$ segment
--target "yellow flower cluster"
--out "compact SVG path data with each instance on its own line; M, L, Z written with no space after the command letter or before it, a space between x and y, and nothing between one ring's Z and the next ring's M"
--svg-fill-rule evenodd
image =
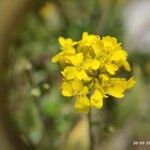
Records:
M123 98L125 90L131 88L135 83L133 76L129 79L115 77L121 67L125 69L125 70L130 71L131 69L129 64L127 60L127 52L122 48L120 43L117 43L116 38L108 36L101 38L97 35L90 35L86 32L84 32L80 41L74 41L70 38L64 39L63 37L59 37L59 43L61 47L61 52L56 55L52 58L52 62L57 62L61 65L63 78L63 82L61 87L63 95L69 97L74 96L76 97L75 108L79 111L88 112L90 107L94 107L100 109L103 105L103 99L108 97L109 95L118 98Z

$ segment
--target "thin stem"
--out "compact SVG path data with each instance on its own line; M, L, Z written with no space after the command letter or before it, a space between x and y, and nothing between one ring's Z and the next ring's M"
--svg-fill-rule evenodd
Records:
M92 127L92 115L91 110L90 108L88 115L89 131L90 145L89 143L90 147L89 145L89 150L94 150L94 137Z

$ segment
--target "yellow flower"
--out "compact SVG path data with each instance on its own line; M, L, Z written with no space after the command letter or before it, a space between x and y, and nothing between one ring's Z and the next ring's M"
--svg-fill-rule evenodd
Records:
M99 36L97 35L90 35L86 32L84 32L82 38L79 42L77 49L78 51L83 53L85 57L91 58L91 54L93 59L93 56L96 57L100 56L103 50L103 45L101 40Z
M78 95L82 95L83 96L87 94L88 93L88 89L86 85L85 87L82 82L78 80L74 80L70 81L66 80L68 81L64 81L61 88L62 88L62 93L63 95L68 97Z
M101 109L103 105L103 100L109 96L114 96L112 97L120 98L124 97L124 92L128 89L134 86L135 82L132 76L128 81L126 78L121 78L117 77L117 74L120 70L120 68L124 68L127 71L131 71L131 67L127 60L127 52L122 48L121 43L118 43L116 38L108 36L101 38L97 35L90 35L86 32L84 32L81 40L74 42L71 38L64 39L63 37L59 37L58 41L59 41L61 52L52 58L52 62L57 62L61 65L62 69L63 81L61 88L63 95L69 97L76 97L75 104L75 108L79 111L84 112L88 112L91 106L98 109Z
M127 52L124 50L123 49L120 45L120 43L117 43L117 39L115 38L109 37L111 36L105 36L107 37L103 37L102 41L104 48L105 60L104 60L106 71L107 69L108 73L112 74L112 75L116 73L116 70L117 72L119 68L123 66L127 71L130 71L130 66L128 62L126 61L127 57Z
M72 46L76 45L78 43L74 41L70 38L68 38L64 39L63 37L59 37L58 40L58 41L60 45L62 50L71 51L72 51L72 47L74 52L74 48Z
M134 78L129 78L131 79L127 80L124 78L112 78L109 80L108 87L104 90L106 90L106 94L112 95L113 96L117 98L121 98L124 97L124 91L134 86L135 82L133 79Z
M69 60L71 65L72 63L72 66L67 66L62 73L65 78L66 76L66 79L79 79L79 80L83 79L87 80L88 78L88 76L85 71L82 67L83 61L83 54L81 53L77 53L79 54L75 54L74 56L67 57L69 63Z
M66 58L69 64L70 61L70 65L73 65L71 66L67 66L62 73L64 77L65 77L70 80L71 79L75 79L82 80L82 79L86 80L90 80L90 77L87 75L86 71L95 70L99 68L100 64L100 62L98 60L94 59L86 59L84 62L84 59L82 58L84 58L82 53L78 53L72 56L69 56Z
M134 86L135 84L135 82L132 76L129 80L127 80L124 78L113 78L106 76L108 75L103 74L99 76L99 79L101 84L98 83L94 85L96 85L96 88L101 89L99 90L103 91L103 96L104 94L107 98L107 95L109 95L113 96L117 98L121 98L124 97L124 92L128 89Z
M71 56L75 54L76 52L75 48L73 47L78 43L76 42L75 42L71 39L70 38L64 39L63 37L59 37L58 40L59 43L61 47L60 49L63 50L61 52L52 58L52 62L58 62L63 65L66 63L67 63L67 59L66 58L67 56Z

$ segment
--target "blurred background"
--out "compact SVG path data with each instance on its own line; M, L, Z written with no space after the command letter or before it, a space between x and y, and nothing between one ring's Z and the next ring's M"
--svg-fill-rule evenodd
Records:
M125 97L121 100L114 100L112 97L110 101L105 100L104 107L100 110L93 110L92 124L94 140L94 150L146 150L150 149L150 79L150 0L55 0L0 0L0 150L89 150L89 130L88 126L87 115L76 112L74 108L74 100L69 99L62 96L60 90L61 77L58 65L52 63L51 59L55 54L59 52L59 46L57 40L59 36L70 37L77 41L81 38L82 32L86 31L92 34L98 34L102 36L108 35L116 37L122 44L129 54L129 60L133 69L131 74L123 73L128 76L134 75L136 82L136 86L127 92ZM140 141L146 142L142 145ZM137 145L135 142L139 142Z

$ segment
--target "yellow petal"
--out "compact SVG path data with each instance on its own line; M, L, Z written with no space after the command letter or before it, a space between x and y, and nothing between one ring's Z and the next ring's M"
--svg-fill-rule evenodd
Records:
M66 39L62 37L59 37L58 40L59 44L63 47L70 46L72 46L73 42L71 38L68 38Z
M99 90L95 90L93 96L92 94L90 102L93 107L94 105L94 107L99 109L102 108L103 104L103 98L102 94Z
M126 61L124 61L123 64L124 69L128 71L132 71L131 70L130 64Z
M89 100L86 96L82 97L78 96L80 97L77 97L75 104L75 106L76 110L82 112L86 112L86 114L89 110L90 105L90 101Z
M88 93L88 89L87 86L83 85L83 83L79 80L74 80L72 83L72 89L75 91L76 95L80 95L84 96Z
M58 40L59 43L63 48L65 44L65 39L63 37L59 37Z
M82 38L79 44L79 46L84 47L88 46L92 46L93 42L94 44L96 40L100 38L96 35L92 35L94 34L88 35L87 31L86 33L85 31L82 36Z
M63 83L61 89L62 87L62 94L65 96L69 97L74 95L74 93L70 83L66 82Z
M85 69L87 70L91 69L92 70L97 70L99 68L100 64L100 62L98 60L94 59L86 59L84 65Z
M82 37L83 39L88 37L88 32L83 32Z
M77 79L82 80L82 79L87 80L89 79L87 73L86 75L85 71L81 70L82 71L78 71L77 74Z
M78 80L74 80L72 83L72 88L76 91L81 91L83 87L82 82Z
M108 63L106 64L105 65L106 69L110 74L114 75L117 70L119 69L117 65L112 63Z
M124 50L117 50L113 52L110 58L111 61L115 61L116 62L126 60L127 54Z
M112 49L118 45L117 40L116 38L108 36L106 36L102 38L102 42L104 46L104 48L108 50L109 51L107 52L112 51Z
M109 79L108 75L104 74L100 74L99 77L99 79L101 83L101 87L105 87L105 85L107 85L109 81Z
M68 58L65 56L70 56L75 55L76 51L74 47L70 46L69 46L67 47L66 47L62 49L63 51L64 57Z
M127 89L132 88L136 83L133 77L131 77L127 82Z
M100 73L99 78L101 81L102 82L107 82L109 80L109 76L106 74L101 74Z
M74 67L66 67L62 73L64 77L65 77L70 80L71 79L72 79L76 78L77 72L76 68Z
M127 89L126 85L126 81L125 78L111 78L110 80L110 84L109 82L110 86L107 88L107 92L106 93L115 97L120 98L124 97L124 96L123 92Z
M97 40L92 46L94 52L96 57L97 58L103 54L103 48L104 50L103 45L99 37Z
M78 53L78 54L71 56L67 57L67 58L71 63L72 64L75 66L79 66L82 65L83 61L83 54L82 53Z
M81 95L86 95L88 92L88 90L87 86L84 86L81 91Z
M124 91L134 86L135 84L135 82L132 76L130 79L126 81L126 79L124 78L111 78L110 81L109 85L111 85L107 88L107 92L106 93L115 97L120 98L124 97L124 94L122 93L126 92Z
M52 62L56 62L62 59L62 53L60 53L56 55L52 58Z

